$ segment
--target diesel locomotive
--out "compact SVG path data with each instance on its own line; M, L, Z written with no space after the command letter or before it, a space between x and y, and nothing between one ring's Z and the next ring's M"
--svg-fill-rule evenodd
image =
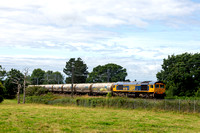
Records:
M40 86L46 88L49 92L58 93L72 93L72 90L74 94L79 94L98 95L104 95L110 93L114 96L118 95L119 96L124 95L136 97L153 98L164 98L165 94L165 85L163 82L159 81L154 82L152 81L145 81L141 82L136 81L132 82L126 82L106 83L87 83L73 84L73 88L72 89L72 84L62 84L34 85L29 85L32 86Z

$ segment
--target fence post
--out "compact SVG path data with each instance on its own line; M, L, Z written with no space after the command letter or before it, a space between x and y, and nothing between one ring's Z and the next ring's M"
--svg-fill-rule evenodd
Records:
M180 111L180 98L179 100L179 113Z
M196 111L195 100L194 101L194 114Z
M166 110L166 99L164 99L164 110Z
M145 99L145 109L147 109L147 99Z

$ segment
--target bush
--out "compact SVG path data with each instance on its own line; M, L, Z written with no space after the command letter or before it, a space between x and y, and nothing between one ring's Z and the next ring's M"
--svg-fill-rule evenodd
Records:
M200 87L195 94L195 97L200 97Z
M3 102L4 98L3 100L3 96L0 95L0 103Z
M0 83L0 95L2 95L3 97L5 90L5 88L1 82Z
M46 94L42 96L38 96L34 95L35 96L30 96L26 97L26 102L29 103L36 103L49 104L49 102L53 101L59 98L59 97L52 94L53 93L50 93Z
M108 97L112 97L112 93L108 92L106 96Z
M43 94L46 94L48 91L46 88L37 86L33 86L35 87L30 87L26 88L26 95L29 96L35 96L33 95L38 96L39 96Z
M194 100L186 99L188 100L178 99L171 100L165 99L166 100L148 99L134 99L128 98L114 97L110 98L106 97L72 97L74 98L68 97L64 97L48 93L48 94L41 96L34 96L26 97L26 101L30 103L41 103L55 105L72 105L86 107L107 107L116 108L135 109L144 109L163 110L173 111L186 112L200 112L200 100Z

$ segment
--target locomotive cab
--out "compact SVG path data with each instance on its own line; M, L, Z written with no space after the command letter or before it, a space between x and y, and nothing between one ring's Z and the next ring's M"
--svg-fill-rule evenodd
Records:
M162 98L165 96L165 84L163 82L159 81L157 82L155 82L154 86L153 84L154 90L154 94L156 98L158 96Z

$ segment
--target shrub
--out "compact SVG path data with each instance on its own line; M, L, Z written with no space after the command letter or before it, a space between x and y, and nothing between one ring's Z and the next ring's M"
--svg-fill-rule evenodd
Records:
M68 97L64 97L56 95L50 93L42 96L31 96L26 98L27 102L32 103L40 103L56 105L72 105L86 107L106 107L117 108L136 109L148 109L163 110L189 112L200 112L200 100L193 100L187 99L189 100L177 99L172 100L164 99L166 100L148 99L134 99L128 98L114 97L110 98L100 97L72 97L74 98Z
M200 97L200 87L195 94L195 97Z
M30 87L26 88L26 95L29 96L35 96L33 95L38 96L44 94L46 94L48 91L46 88L37 86L33 86L35 87Z
M3 96L0 95L0 103L3 102L4 98L3 100Z
M1 82L0 83L0 95L2 95L3 97L5 90L5 88Z
M52 94L53 93L50 93L46 94L42 96L38 96L34 95L35 96L30 96L26 97L27 104L28 103L36 103L49 104L49 102L53 101L59 98L59 97Z
M112 93L108 92L106 96L108 97L112 97Z

